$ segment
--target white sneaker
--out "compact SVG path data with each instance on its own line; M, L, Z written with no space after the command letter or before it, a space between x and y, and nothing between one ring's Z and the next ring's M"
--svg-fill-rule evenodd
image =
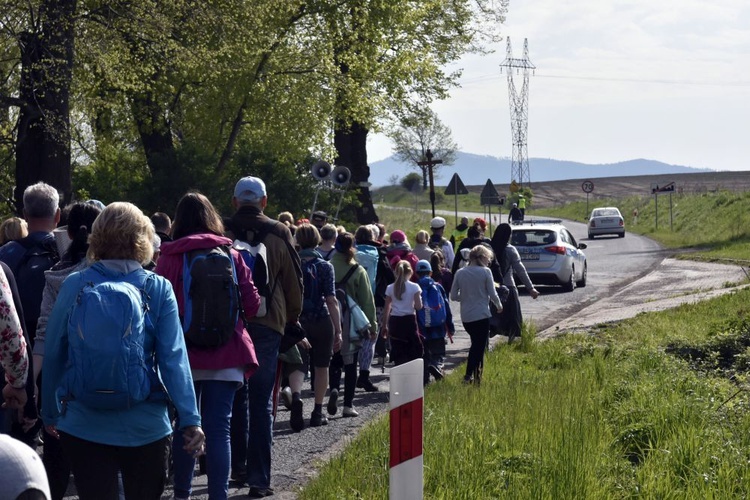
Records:
M291 388L287 386L282 389L280 393L281 399L283 404L287 409L291 409L293 397L292 396L292 392Z
M343 407L343 411L342 413L343 417L355 417L359 416L359 413L352 407L345 406Z

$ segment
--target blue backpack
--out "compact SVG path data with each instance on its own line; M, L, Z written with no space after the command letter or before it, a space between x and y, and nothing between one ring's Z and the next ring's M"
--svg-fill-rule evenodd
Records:
M418 322L421 327L427 328L431 328L445 325L447 318L446 306L444 294L439 285L430 278L419 280L419 284L422 289L421 295L423 304L423 309L417 311Z
M219 246L211 248L196 250L185 253L183 259L183 289L184 305L183 330L187 344L192 347L211 349L225 345L235 333L235 328L241 312L240 295L235 265L228 246Z
M149 315L149 297L146 289L150 280L154 279L154 274L143 270L131 273L123 281L110 281L94 267L83 273L82 278L86 280L72 308L68 322L68 334L69 354L68 367L63 384L61 399L65 401L75 400L88 407L101 410L125 410L149 398L156 389L162 387L155 369L155 355L143 352L147 332L154 327Z

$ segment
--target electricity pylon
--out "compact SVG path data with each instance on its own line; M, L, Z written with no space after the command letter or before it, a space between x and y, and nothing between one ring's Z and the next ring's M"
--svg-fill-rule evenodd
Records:
M524 38L524 51L522 59L513 58L510 38L508 36L506 58L500 65L501 68L507 68L512 136L512 156L511 181L516 181L520 187L530 185L530 174L527 145L529 72L536 69L528 57L528 41ZM523 82L520 93L517 92L513 79L513 67L519 73L523 73Z

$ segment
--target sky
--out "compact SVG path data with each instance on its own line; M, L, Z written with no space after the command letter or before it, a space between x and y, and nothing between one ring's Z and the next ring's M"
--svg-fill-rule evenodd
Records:
M537 68L529 78L528 156L591 163L608 163L643 158L679 165L720 170L750 170L750 2L743 0L558 0L511 0L502 35L510 38L515 59L523 56L523 39L528 39L530 60ZM464 69L460 88L453 89L449 99L433 103L433 109L450 129L461 151L501 157L511 157L512 147L507 73L499 67L507 52L504 40L492 55L464 57L456 66ZM391 156L393 146L384 135L374 134L368 144L369 163ZM513 74L515 85L520 88L524 75Z

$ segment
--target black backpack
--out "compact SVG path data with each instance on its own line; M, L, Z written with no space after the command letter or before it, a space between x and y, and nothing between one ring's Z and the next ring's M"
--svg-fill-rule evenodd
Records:
M26 325L30 332L35 332L40 312L43 291L46 283L44 272L52 268L60 259L54 238L49 238L40 242L32 240L30 236L17 241L25 249L25 253L13 269L14 276L18 285L19 293L24 312Z
M229 246L219 246L214 248L195 250L184 254L183 281L184 307L183 328L187 345L202 348L217 348L227 343L234 335L236 323L241 313L241 301L235 266Z
M325 300L322 296L318 271L319 264L325 262L321 257L315 257L307 260L302 260L301 265L303 280L303 302L302 315L309 319L318 319L324 310L324 304Z

